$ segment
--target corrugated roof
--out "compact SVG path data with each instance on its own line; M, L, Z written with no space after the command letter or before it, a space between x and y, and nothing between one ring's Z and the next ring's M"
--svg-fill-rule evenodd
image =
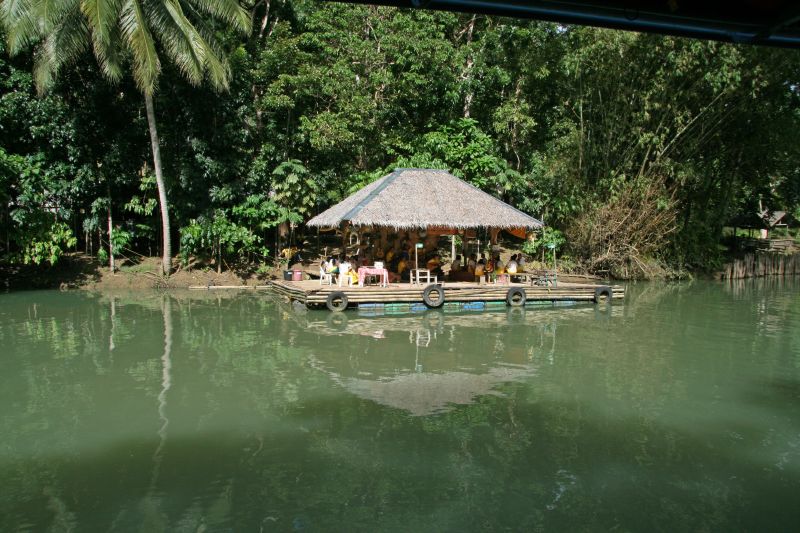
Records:
M507 204L443 170L429 169L397 169L390 174L368 185L309 221L308 226L335 227L346 221L359 226L384 226L399 229L422 228L430 226L440 226L460 229L485 227L508 228L516 227L537 228L543 226L540 221Z

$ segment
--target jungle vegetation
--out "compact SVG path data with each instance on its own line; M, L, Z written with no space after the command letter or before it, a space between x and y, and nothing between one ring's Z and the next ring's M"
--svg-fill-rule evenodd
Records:
M655 277L668 272L716 269L722 258L719 244L726 221L755 212L759 205L797 213L800 202L798 143L800 54L792 51L490 17L295 0L207 0L31 2L22 0L0 4L4 32L0 47L0 258L7 263L56 264L65 252L82 251L112 264L115 253L161 255L168 271L172 256L260 264L275 255L277 227L301 222L396 166L427 166L446 169L546 222L563 253L587 271L609 271L620 277Z

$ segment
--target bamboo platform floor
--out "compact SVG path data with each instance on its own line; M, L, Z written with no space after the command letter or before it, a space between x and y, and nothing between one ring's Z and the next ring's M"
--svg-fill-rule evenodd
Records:
M317 280L295 281L271 280L268 285L274 292L310 307L324 307L329 295L334 292L341 292L345 294L350 304L391 303L423 303L422 295L426 285L412 285L408 283L393 283L386 287L370 285L363 287L352 286L322 285ZM483 284L464 282L443 282L444 302L505 302L509 289L513 287L524 288L528 302L545 301L554 302L559 301L590 302L594 301L596 288L604 285L568 283L561 282L555 287L544 287L521 283L497 284ZM624 287L606 285L612 289L613 299L623 299L625 294Z

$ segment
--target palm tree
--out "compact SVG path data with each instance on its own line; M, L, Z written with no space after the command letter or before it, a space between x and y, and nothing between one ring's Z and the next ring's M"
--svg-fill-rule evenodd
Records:
M160 52L176 65L191 84L200 85L206 78L216 90L228 89L230 70L209 23L211 18L220 21L245 35L251 30L251 16L236 0L0 0L0 20L6 31L10 53L14 55L30 47L35 48L34 79L40 95L51 88L60 70L75 63L90 47L106 78L117 82L124 73L123 65L128 61L137 86L144 96L161 212L163 237L162 269L167 276L171 270L171 246L167 194L163 178L160 150L153 100L161 68Z

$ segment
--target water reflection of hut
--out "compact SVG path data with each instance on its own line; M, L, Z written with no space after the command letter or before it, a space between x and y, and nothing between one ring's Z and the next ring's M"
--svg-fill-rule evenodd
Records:
M455 316L431 311L422 315L399 317L355 317L333 325L315 320L316 312L299 317L300 323L317 324L311 329L320 333L335 334L340 338L325 343L326 349L315 349L311 360L314 367L324 372L336 383L358 397L419 416L445 411L457 405L471 404L482 396L500 394L499 387L506 383L522 381L535 375L536 369L531 356L532 352L522 338L519 343L505 345L501 351L490 351L495 342L483 333L493 330L499 332L496 325L507 322L507 314L483 315L476 321L474 316ZM474 351L466 351L461 344L455 345L449 333L454 327L475 326L477 321L482 332L470 327L476 337L484 340L489 353L472 345ZM353 336L364 340L354 341ZM532 334L537 328L527 330Z
M400 316L368 316L335 314L313 311L297 313L288 305L282 306L299 330L317 335L308 338L311 365L355 396L419 416L432 414L475 402L482 396L501 394L502 385L528 380L535 376L541 361L551 362L555 351L557 323L562 320L607 320L614 314L622 314L619 308L580 307L571 309L530 310L515 308L500 312L451 314L439 311Z
M314 366L324 371L337 383L358 397L370 400L382 405L407 411L416 416L428 415L447 410L455 405L463 405L472 403L480 396L501 394L496 390L498 386L504 383L522 380L535 374L535 368L531 365L500 365L489 368L486 373L474 373L463 371L450 371L438 373L419 371L399 372L393 375L376 376L370 378L340 374L334 361L329 360L323 361L316 361Z

